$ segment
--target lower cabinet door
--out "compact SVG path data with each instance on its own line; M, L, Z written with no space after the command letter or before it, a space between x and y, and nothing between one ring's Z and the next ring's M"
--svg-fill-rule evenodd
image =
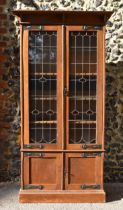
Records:
M101 154L102 153L95 153L97 152L92 153L88 152L90 153L66 153L66 157L65 164L66 164L65 169L66 169L65 174L65 189L68 190L90 190L101 189L103 181L102 178L102 173L103 161L102 163L103 158Z
M43 153L38 152L34 152L28 153L30 152L25 152L23 156L23 177L24 189L42 190L60 190L62 186L61 185L62 176L63 172L62 163L62 155L57 153L47 153L41 152Z

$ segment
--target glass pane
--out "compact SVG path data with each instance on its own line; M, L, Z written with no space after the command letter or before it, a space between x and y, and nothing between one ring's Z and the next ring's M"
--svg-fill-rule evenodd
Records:
M69 141L71 144L80 144L85 143L87 144L92 143L96 143L96 94L97 72L97 32L93 32L87 31L89 32L70 32L70 63L69 67L70 71L69 78L69 138L70 136Z
M56 134L57 122L57 100L56 102L57 94L57 72L56 67L57 59L56 61L57 55L57 48L56 50L57 42L57 35L55 31L45 31L41 32L33 31L29 33L29 104L30 116L29 114L30 120L30 143L45 143L47 144L56 143L56 139L57 133Z

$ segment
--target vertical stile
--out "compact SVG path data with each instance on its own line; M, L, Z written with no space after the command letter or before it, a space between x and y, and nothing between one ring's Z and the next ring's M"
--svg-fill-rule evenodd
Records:
M66 26L66 88L69 92L69 28L70 27ZM67 145L69 144L69 122L68 124L69 118L69 97L66 97L66 101L65 99L66 103L66 119L65 117L66 125L66 147L67 149Z
M62 126L62 147L61 147L63 151L66 148L65 139L66 141L65 135L66 131L65 133L65 112L64 108L65 110L65 105L66 99L64 98L63 91L66 83L65 79L66 79L65 75L66 71L64 70L66 70L65 65L65 55L66 45L64 45L65 41L65 34L66 28L63 24L62 26L62 30L61 28L62 32L62 90L61 88L63 100L62 103L62 121L63 119ZM64 152L62 152L61 157L62 155L62 173L61 186L61 190L64 190L65 183L64 176L65 165L64 160L65 162L65 156Z
M21 148L23 148L24 140L24 127L23 129L24 123L24 118L23 114L24 110L23 101L24 103L23 96L23 27L21 24L20 29L20 101L21 107L20 105L21 109ZM24 186L23 179L23 154L21 151L21 178L22 176L21 181L21 187L23 190L23 184Z
M103 76L104 70L104 42L103 33L103 29L99 30L98 30L97 34L98 34L97 38L98 48L97 57L98 63L97 72L98 70L97 75L97 88L98 86L97 93L97 139L98 143L102 145L102 149L104 149L104 142L103 144L104 138L104 125L103 121L104 113L104 107L103 109L104 101L103 93L104 87L105 89L103 82L104 84L104 74Z
M63 149L64 147L64 139L63 122L63 99L64 101L63 96L63 84L64 86L63 72L64 68L63 67L64 63L63 56L63 47L62 43L63 35L63 27L62 29L63 25L62 27L58 26L58 34L57 51L58 51L57 56L58 56L57 59L58 60L57 71L58 76L57 77L57 107L58 117L57 115L58 119L58 135L59 143L58 147L59 149Z
M24 86L24 144L29 144L29 69L28 60L29 44L28 39L29 41L29 31L26 29L24 29L23 34L23 43L24 41L23 48L23 70Z

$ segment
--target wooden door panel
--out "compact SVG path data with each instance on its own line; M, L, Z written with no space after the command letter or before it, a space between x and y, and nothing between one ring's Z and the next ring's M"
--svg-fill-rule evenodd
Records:
M36 152L32 153L24 153L24 170L23 168L24 176L24 188L27 189L33 188L34 189L42 188L42 190L60 190L62 186L61 187L62 173L62 155L54 153L39 153Z
M74 184L83 184L87 183L90 184L94 181L95 177L95 158L85 158L87 159L83 158L83 159L80 157L76 158L78 157L71 157L69 160L69 166L68 166L70 170L69 177L69 183ZM89 170L85 169L88 168L89 168Z
M56 157L50 158L52 157L48 158L44 158L46 159L42 158L38 159L38 162L36 157L30 159L30 182L34 184L38 184L42 183L43 185L48 184L55 184L56 182ZM37 171L39 172L38 176L35 175L36 170Z
M88 186L87 188L88 189L93 189L89 186L98 185L102 186L102 180L101 176L102 170L102 157L97 155L98 156L94 156L93 157L94 153L88 153L90 154L86 157L82 157L84 156L82 155L86 153L67 153L66 156L66 172L67 170L66 176L65 189L70 190L82 190L82 186Z

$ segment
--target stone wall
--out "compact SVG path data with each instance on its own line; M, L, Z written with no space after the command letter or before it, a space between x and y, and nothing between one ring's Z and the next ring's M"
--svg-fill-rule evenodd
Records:
M20 175L19 168L20 161L19 159L20 155L19 151L20 145L20 119L19 98L19 42L17 34L15 34L15 29L14 18L11 13L12 5L10 10L10 1L4 0L0 0L0 181L4 181L9 180L15 178Z
M106 148L105 157L105 181L111 181L122 182L123 180L123 67L121 66L111 65L107 65L106 74L106 103L105 124L105 150Z
M17 25L17 21L12 15L12 9L29 9L33 10L37 9L50 10L55 10L59 9L64 10L97 10L101 11L106 10L114 11L113 15L107 23L106 30L106 101L106 111L105 134L105 147L106 151L105 156L105 182L123 182L123 145L122 141L123 135L123 73L122 75L123 67L123 0L85 0L34 0L0 0L0 71L0 106L1 110L0 115L0 165L0 181L14 180L19 178L20 170L20 155L19 151L20 145L20 118L19 95L19 28Z

